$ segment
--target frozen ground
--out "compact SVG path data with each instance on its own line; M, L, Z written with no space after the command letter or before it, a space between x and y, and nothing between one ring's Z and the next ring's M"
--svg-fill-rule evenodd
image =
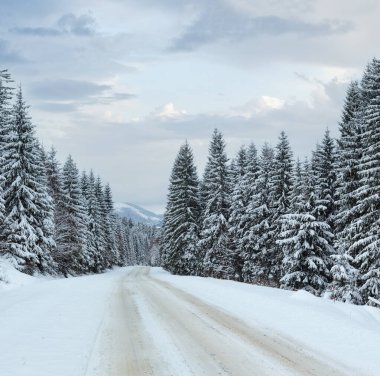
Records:
M0 283L0 376L40 376L171 375L175 376L198 375L343 375L378 375L380 368L379 346L380 342L380 309L359 307L316 298L304 292L293 292L204 278L172 276L158 268L122 268L100 275L66 279L49 280L25 276L0 263L0 278L8 279L9 284Z

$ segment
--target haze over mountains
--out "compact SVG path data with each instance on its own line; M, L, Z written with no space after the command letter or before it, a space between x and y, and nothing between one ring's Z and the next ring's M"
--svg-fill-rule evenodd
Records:
M161 225L163 216L152 212L138 205L126 202L127 203L115 203L115 209L118 214L122 217L128 218L135 222L147 224L156 226Z

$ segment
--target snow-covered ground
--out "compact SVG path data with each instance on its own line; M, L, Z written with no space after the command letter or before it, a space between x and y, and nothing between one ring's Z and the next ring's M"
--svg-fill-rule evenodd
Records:
M324 375L380 375L380 310L372 307L359 307L316 298L305 292L294 292L205 278L172 276L159 268L120 268L101 275L62 279L37 278L23 275L0 260L0 279L9 280L7 284L0 281L0 376L66 376L141 375L145 374L182 376L189 375L288 375L301 374Z
M126 269L120 269L100 275L63 279L50 279L30 277L16 271L2 261L0 265L0 272L9 283L5 284L0 281L0 376L80 376L86 375L89 360L103 317L107 311L112 292L120 279L125 276Z
M235 316L254 327L258 327L269 334L274 333L295 343L299 344L302 349L319 356L328 362L340 364L352 370L352 375L364 374L369 375L380 375L380 309L367 306L358 306L336 302L326 299L318 298L304 291L293 292L283 290L209 278L173 276L157 268L152 275L156 278L166 281Z

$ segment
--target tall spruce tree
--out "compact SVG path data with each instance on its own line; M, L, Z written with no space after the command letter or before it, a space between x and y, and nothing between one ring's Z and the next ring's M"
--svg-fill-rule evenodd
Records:
M335 217L337 212L338 196L337 187L338 189L337 172L337 157L335 145L335 141L331 138L329 130L326 130L321 146L317 146L313 163L313 168L317 178L316 182L317 186L317 193L319 209L318 210L319 219L327 222L334 232L335 226Z
M199 256L198 247L199 225L200 209L198 188L199 184L197 173L191 148L187 141L180 149L174 164L171 176L169 188L167 208L165 214L165 219L163 229L163 234L165 241L165 261L164 266L170 271L177 274L188 275L193 275L199 272Z
M225 150L225 143L222 135L218 130L214 130L209 148L209 154L202 183L203 189L203 202L202 225L200 245L204 256L203 261L203 275L229 279L234 277L233 262L233 255L229 249L228 224L230 205L230 186L229 169L227 163L228 159Z
M274 285L275 281L271 269L272 261L270 257L272 250L273 240L270 236L268 230L270 228L273 215L272 208L273 189L272 176L274 161L274 150L266 143L262 149L258 164L259 168L258 175L255 181L253 195L248 205L245 217L245 224L242 242L242 251L244 262L242 273L243 280L246 282L268 285Z
M52 147L50 151L45 154L44 162L45 166L48 193L52 199L52 202L54 214L54 229L53 238L56 245L53 252L53 258L57 265L59 271L60 269L60 265L63 260L61 260L60 247L60 243L61 239L64 210L63 202L64 198L62 185L62 181L61 168L59 163L56 157L56 150Z
M13 108L9 125L5 130L3 135L2 156L0 169L5 179L4 186L4 194L5 216L2 236L4 247L4 251L19 269L28 273L32 273L38 270L42 272L52 272L54 266L51 253L54 242L52 238L52 231L54 227L52 220L52 209L51 200L47 192L47 187L43 185L46 181L44 177L44 168L41 153L28 112L28 108L23 99L21 88L17 92L16 101Z
M107 268L117 264L118 260L118 255L116 247L115 237L111 221L109 210L105 199L103 187L100 177L97 177L95 184L95 194L98 205L99 203L100 223L100 227L103 231L104 241L104 249L103 253L105 264L104 266Z
M95 272L100 272L104 270L106 266L105 265L104 255L106 246L105 231L104 227L102 226L101 209L100 204L95 193L95 177L92 169L89 174L83 172L82 174L81 181L82 193L84 197L84 205L86 209L88 221L87 222L87 246L88 252L91 256L93 263L92 270Z
M61 270L65 275L72 274L78 274L92 271L93 263L93 256L88 243L89 236L87 226L89 219L87 215L83 196L80 183L80 179L78 169L73 159L70 155L64 164L62 173L63 204L64 212L62 222L62 231L60 236L59 249L62 261Z
M275 152L272 175L272 196L271 200L272 208L272 214L271 225L268 231L269 238L272 239L272 244L268 245L270 253L268 259L271 263L270 272L273 277L274 282L279 283L281 276L281 266L283 257L283 253L281 249L277 244L276 241L280 236L282 224L282 216L287 214L290 212L291 204L291 199L293 180L293 154L290 147L288 138L283 130L279 136L279 141L276 147Z
M105 213L109 223L110 239L112 245L113 253L113 264L116 265L120 264L120 250L118 247L116 239L117 225L117 216L114 210L114 206L112 192L110 185L107 182L104 187L103 193L104 201L104 207Z
M232 184L231 203L229 221L229 235L230 239L229 246L231 252L233 272L233 278L237 280L241 280L243 264L243 259L241 258L240 245L240 241L243 228L241 219L244 215L247 203L246 197L245 186L244 188L245 177L248 172L248 163L247 152L244 146L239 151L236 158L233 162L232 167Z
M12 109L11 102L13 90L12 84L13 82L10 75L7 70L0 70L0 147L2 147L6 141L4 138L9 132L9 130L11 119L11 115Z
M316 295L321 295L323 291L327 288L329 282L331 262L330 256L332 252L331 241L333 235L327 222L318 220L315 214L317 206L315 175L306 161L304 169L304 184L303 195L298 199L302 202L298 205L298 213L294 213L286 214L281 217L282 227L280 238L277 242L282 249L284 254L283 265L283 276L281 279L281 286L284 288L297 290L304 289Z
M355 260L358 266L360 275L360 292L364 302L368 302L368 297L380 298L380 235L379 231L380 221L380 200L379 196L380 186L380 77L380 60L373 59L367 68L362 81L362 89L364 106L362 119L364 126L362 137L363 141L363 151L359 166L360 186L355 192L357 199L357 203L353 209L354 213L359 213L353 224L355 234L349 251L356 255Z
M11 126L11 118L12 108L11 103L13 88L11 85L13 82L10 75L7 70L0 70L0 151L2 156L4 153L4 148L7 147L8 139L9 135L12 131ZM5 207L3 190L5 181L4 172L1 165L0 176L0 227L1 233L3 230L5 214ZM3 237L1 235L3 243L0 249L0 254L3 254L7 252L7 248Z
M301 163L298 158L295 166L293 178L292 189L290 196L290 213L300 213L303 207L302 200L300 199L303 195L304 187L305 174Z
M347 92L340 124L340 136L338 140L338 167L337 171L338 177L338 211L335 218L336 242L336 252L333 257L334 261L334 265L332 269L333 284L332 288L333 294L333 298L343 301L351 302L359 304L363 302L358 287L358 272L355 260L356 255L352 253L350 247L355 234L351 225L355 220L357 213L353 210L358 202L355 192L360 187L359 164L362 157L362 119L363 104L361 92L358 82L354 81L349 86Z

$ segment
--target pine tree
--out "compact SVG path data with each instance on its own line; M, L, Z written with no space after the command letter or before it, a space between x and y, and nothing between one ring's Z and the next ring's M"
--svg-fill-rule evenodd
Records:
M102 228L104 236L104 248L103 255L105 263L104 267L109 268L117 264L118 260L118 255L116 247L115 238L113 230L110 216L104 194L103 187L100 177L97 177L95 184L95 194L98 205L99 203L100 215L100 227Z
M242 229L243 224L241 220L245 213L247 202L246 197L245 186L244 188L245 177L248 172L248 162L246 149L243 146L239 151L232 165L232 173L233 181L232 183L233 187L231 195L231 201L229 221L229 235L230 239L229 246L231 252L233 272L233 278L237 280L241 280L242 269L244 260L241 258L240 245L240 241L243 228Z
M136 259L134 258L134 254L132 244L132 232L133 224L131 220L126 218L122 218L123 229L124 229L126 241L125 248L126 253L125 258L125 264L128 265L135 265L136 263Z
M279 138L279 141L276 147L274 159L272 177L272 196L271 200L272 206L272 214L271 225L268 231L269 238L272 239L272 244L268 244L268 248L270 252L268 259L271 263L270 270L274 282L278 283L281 277L281 268L283 256L283 252L276 242L280 237L282 225L282 216L287 214L290 212L291 204L291 199L293 179L293 156L286 133L282 131Z
M281 279L281 287L294 290L303 289L317 295L321 295L328 285L330 275L329 270L331 266L330 256L332 252L331 241L333 235L327 222L318 220L315 214L317 206L317 200L315 190L316 184L314 174L307 162L305 162L304 188L303 195L298 199L302 202L299 206L299 213L286 214L281 217L282 227L282 232L280 238L277 242L280 246L284 254L283 265L283 276Z
M63 167L62 176L63 202L64 212L62 220L62 231L60 235L60 240L58 244L61 261L61 270L65 275L83 273L91 271L93 266L93 256L88 244L88 240L89 236L87 226L89 219L86 212L83 195L81 189L79 174L77 167L71 156L69 156Z
M117 216L114 210L114 206L112 192L110 185L108 183L104 186L103 197L104 197L105 213L108 219L110 226L110 240L112 244L113 254L113 264L116 265L120 264L120 251L117 245L116 239L117 223Z
M28 108L23 99L21 87L18 92L9 125L3 135L1 171L5 179L4 186L4 198L5 212L4 227L2 235L4 247L4 251L19 269L28 273L32 273L38 270L42 272L52 272L54 265L51 253L54 242L52 238L53 225L52 220L52 209L51 200L47 192L44 168L41 153L28 112Z
M300 213L302 209L303 205L301 200L299 199L302 197L304 188L304 178L305 180L304 172L302 168L302 165L299 159L297 159L293 178L292 189L290 196L290 212L293 213Z
M228 160L225 151L225 143L222 134L216 129L213 134L209 149L209 154L202 183L203 189L203 202L202 225L200 246L204 255L203 264L203 274L207 276L230 279L234 275L232 254L229 248L228 226L228 222L230 206L230 191L229 170L227 164Z
M334 232L335 227L335 217L337 210L338 197L337 192L337 170L336 172L337 162L335 144L334 140L330 136L329 130L326 130L322 143L316 152L316 156L314 168L317 178L316 185L317 183L317 190L319 209L319 219L327 222Z
M272 207L272 203L273 193L272 174L274 162L274 151L267 143L263 147L259 160L259 171L255 183L252 197L248 205L245 217L246 222L242 240L242 252L244 260L242 275L245 282L270 285L275 285L274 276L271 272L271 266L272 262L270 258L273 242L269 235L268 229L270 228L271 220L273 216Z
M47 188L49 196L52 198L52 203L54 215L53 219L54 223L54 227L53 238L56 245L53 250L53 258L58 266L58 270L61 269L60 265L62 261L60 251L60 244L64 211L63 200L64 202L64 197L62 183L61 169L58 161L56 157L56 150L52 147L48 153L45 153L44 162L46 173Z
M379 231L380 219L380 201L378 193L380 189L380 69L380 61L374 58L371 63L367 68L362 81L362 88L364 105L363 116L362 120L364 125L363 134L363 152L359 166L360 186L355 192L357 199L357 203L353 209L354 212L359 214L355 220L352 226L355 232L350 249L350 253L356 255L355 262L358 266L360 275L360 291L364 302L367 302L369 295L380 299L380 236Z
M115 240L119 255L118 265L120 266L124 266L128 265L128 247L127 232L123 222L122 218L118 216L116 216L116 217Z
M361 119L363 103L360 89L357 81L349 85L343 110L342 119L340 123L340 137L338 141L338 212L335 219L336 233L336 253L333 257L334 261L334 265L331 271L333 279L333 298L344 301L360 304L362 300L357 284L358 272L355 262L356 255L350 252L350 248L354 234L351 225L354 222L357 215L353 209L358 203L355 191L360 187L359 164L362 157L362 128Z
M85 205L88 220L87 225L87 246L88 252L91 256L93 263L92 270L99 273L105 269L106 263L104 259L104 255L106 247L105 228L104 230L100 204L95 193L95 188L96 180L92 169L88 175L84 172L82 173L81 182L82 193L84 197L84 207Z
M13 82L9 73L5 70L0 70L0 149L1 155L4 155L4 148L8 146L8 137L12 131L11 118L11 112L12 114L11 105L12 94L13 88L9 85ZM0 229L1 233L4 229L5 209L4 195L3 190L5 182L3 167L1 162L0 181ZM0 249L0 254L4 254L8 249L4 243ZM1 236L3 241L5 237Z
M199 195L198 188L199 184L197 174L191 149L187 141L180 149L174 164L171 176L169 189L168 200L163 229L163 234L165 241L164 248L165 257L164 265L167 269L176 274L193 275L198 272L199 257L198 251L199 218L200 214Z
M9 133L9 129L11 120L11 116L12 108L11 103L13 88L11 85L13 82L9 73L5 70L0 70L0 147L2 147L6 141L4 138Z

